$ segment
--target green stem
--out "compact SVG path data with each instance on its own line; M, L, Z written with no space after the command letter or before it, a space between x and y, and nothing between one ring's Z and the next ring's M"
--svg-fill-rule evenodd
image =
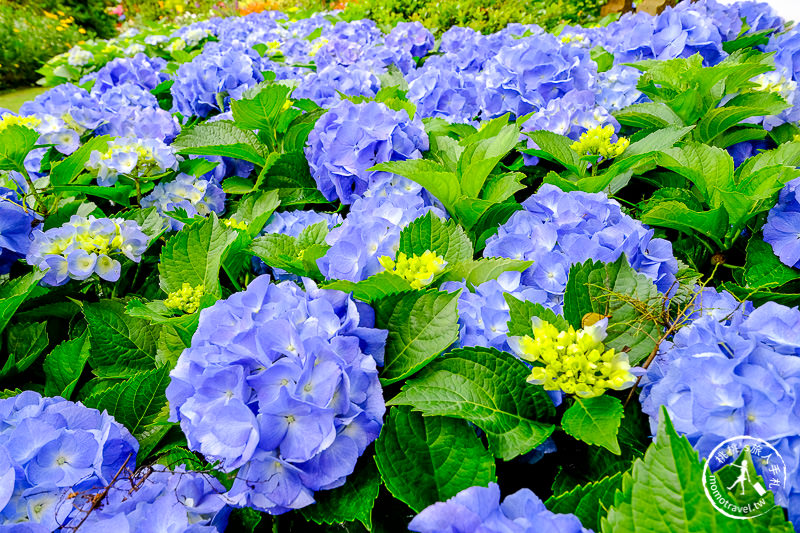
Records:
M222 266L222 267L237 292L239 292L243 290L238 282L235 277L236 276L231 275L231 274L228 269L224 262L223 261Z
M49 212L47 208L43 202L37 190L34 185L32 180L27 171L24 167L19 167L19 169L23 175L36 202L37 210L40 211L43 216L47 216Z

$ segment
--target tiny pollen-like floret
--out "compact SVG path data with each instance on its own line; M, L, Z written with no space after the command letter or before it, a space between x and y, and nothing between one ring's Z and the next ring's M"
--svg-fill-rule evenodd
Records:
M221 219L220 221L229 228L240 230L247 230L248 228L247 223L233 219Z
M616 142L612 142L611 139L615 132L614 127L610 125L592 128L582 134L579 139L571 145L571 149L581 155L599 155L606 159L612 159L622 154L627 148L630 143L628 139L624 137L620 137Z
M509 344L519 357L535 364L527 382L543 385L545 390L555 391L560 390L566 393L586 398L602 395L608 389L621 390L629 387L636 381L631 371L627 355L623 353L617 353L612 349L606 350L602 340L605 336L606 319L576 331L571 325L567 331L560 331L550 323L534 317L533 322L533 336L510 337Z
M391 272L403 278L409 282L412 288L419 289L430 284L436 275L442 272L447 263L442 256L438 256L428 249L421 255L413 255L409 258L404 252L399 252L396 261L387 256L383 256L379 258L380 264L389 272Z
M0 116L0 132L13 125L18 125L33 128L41 124L41 120L34 116L25 117L17 116L10 113Z
M793 138L793 142L800 142L800 134L796 134Z
M198 309L200 300L205 292L205 286L203 283L193 288L189 283L184 282L181 288L168 294L164 302L167 307L181 311L187 314L195 313Z

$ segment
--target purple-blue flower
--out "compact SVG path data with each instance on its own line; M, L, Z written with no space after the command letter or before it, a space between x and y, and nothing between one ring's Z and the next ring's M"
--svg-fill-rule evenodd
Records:
M604 262L613 262L624 253L632 267L651 278L662 293L668 291L674 282L678 263L673 254L671 243L663 239L653 239L653 231L622 212L619 204L602 193L564 192L552 185L545 184L532 196L522 203L524 210L516 212L507 222L499 227L498 233L487 240L484 257L501 257L534 261L533 265L522 273L521 284L546 292L548 298L540 303L560 312L569 269L571 265L591 259Z
M23 521L39 524L47 531L52 531L76 513L67 498L68 493L97 490L107 485L123 465L134 468L139 445L127 430L109 415L60 398L44 398L34 391L26 391L16 396L0 401L0 506L0 524L4 525Z
M30 248L32 239L31 234L35 217L34 212L26 206L16 192L0 186L0 274L5 274L17 260L24 258Z
M705 313L675 334L671 342L663 344L654 364L649 367L643 382L644 387L640 396L643 411L650 416L651 428L655 433L661 406L665 406L677 431L683 433L703 457L707 457L714 448L728 438L746 435L762 439L776 447L788 465L798 465L800 461L800 367L800 311L771 302L754 309L748 302L721 317L725 311ZM790 519L797 525L800 521L800 470L789 467L786 488L775 491L776 503L789 508ZM732 303L716 297L711 299L722 308L730 308Z
M530 489L521 489L509 495L501 502L500 487L495 483L489 483L488 487L475 486L465 489L444 502L438 502L422 510L409 524L409 530L420 533L530 533L542 532L575 533L591 533L585 529L577 517L571 514L557 514L548 510L540 499Z
M158 183L151 193L144 197L140 203L143 208L154 206L158 212L167 220L171 229L175 231L179 230L183 227L184 223L171 217L169 213L182 208L190 218L197 215L206 216L213 212L221 215L225 209L225 194L220 186L211 181L181 173L172 181Z
M428 137L420 120L411 120L405 110L395 111L381 103L367 102L358 104L345 100L332 108L320 118L309 135L305 151L311 171L319 189L328 201L338 198L342 203L348 204L366 191L369 186L387 173L367 170L379 163L421 158L421 152L428 149Z
M343 292L317 289L312 280L304 280L306 292L290 281L272 285L268 275L254 279L246 290L201 311L199 327L171 374L171 382L167 390L172 420L180 422L191 449L201 452L210 462L218 461L222 471L239 470L227 498L237 506L251 506L275 515L314 503L314 492L341 486L354 468L358 458L379 433L385 408L375 363L382 362L386 331L374 329L374 313L367 305L357 303Z
M764 241L771 245L774 252L785 265L796 268L800 266L800 178L796 178L785 185L781 191L776 205L769 211L766 223L763 228L763 235Z

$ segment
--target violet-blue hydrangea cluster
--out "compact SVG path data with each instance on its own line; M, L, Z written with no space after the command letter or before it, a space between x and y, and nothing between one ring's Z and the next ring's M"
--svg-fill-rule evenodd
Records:
M776 491L776 503L788 508L790 517L796 526L800 525L800 311L770 301L754 309L747 304L732 308L731 299L712 298L712 304L721 309L710 313L701 312L701 316L677 332L671 343L664 344L643 380L644 387L640 396L643 411L650 416L652 431L656 429L661 406L665 406L677 431L683 433L703 457L707 457L714 448L728 438L746 435L765 440L775 447L787 465L787 486ZM702 301L703 308L711 304Z
M438 502L424 509L412 519L408 527L410 531L421 533L536 533L541 532L564 533L592 533L584 528L578 518L572 514L557 514L548 510L540 499L530 489L521 489L501 500L500 487L495 483L489 483L488 487L474 486L463 490L451 498L443 502Z
M167 64L166 60L158 57L150 58L141 52L130 58L120 58L112 60L97 72L92 90L93 94L102 94L111 89L120 85L127 84L137 85L149 91L168 79L169 75L163 72Z
M522 260L531 260L535 263L522 273L521 284L538 290L536 301L560 313L570 266L590 259L603 262L613 262L624 253L633 268L651 278L661 292L667 292L674 284L677 265L670 241L653 237L654 232L638 221L623 213L618 202L608 198L604 193L566 192L546 183L533 195L522 203L524 210L514 213L508 221L499 227L497 234L487 239L484 257L503 257Z
M472 293L465 282L446 282L441 285L441 290L452 292L462 289L458 304L460 338L457 342L459 347L481 346L494 348L511 353L512 350L508 343L508 322L510 318L509 306L504 295L508 294L519 300L526 301L539 301L543 299L542 291L535 288L521 284L521 272L510 271L502 273L497 279L485 282L475 287Z
M0 400L0 524L0 528L18 522L28 522L41 531L54 531L76 513L67 497L69 493L96 490L108 485L118 471L125 465L134 468L139 445L126 428L117 422L109 415L59 397L45 398L33 391L25 391L16 396Z
M331 107L341 100L340 93L347 96L355 96L374 97L380 89L380 82L374 73L368 69L355 65L344 66L337 64L331 64L304 77L292 94L292 98L306 98L310 99L322 107Z
M459 70L447 56L435 56L426 61L424 66L411 72L406 77L409 87L406 97L417 106L417 116L425 118L430 117L441 118L452 123L471 123L480 115L480 97L482 86L474 72Z
M96 176L98 185L103 186L113 186L121 175L133 178L152 177L178 168L178 160L171 147L157 138L144 138L124 137L110 140L105 150L96 150L92 151L85 166Z
M485 86L482 96L482 107L485 118L493 118L509 113L516 118L546 107L551 100L561 97L573 90L591 90L597 73L597 64L589 57L589 50L563 43L552 34L537 34L500 48L496 56L488 60L479 77Z
M31 234L36 217L34 211L25 205L23 200L16 191L0 186L0 274L7 274L13 264L27 255L32 239Z
M341 215L334 213L323 213L310 210L297 210L293 211L274 212L270 217L261 233L266 234L278 233L297 238L307 227L324 222L329 230L343 222ZM254 270L259 274L272 272L273 278L280 281L288 280L299 281L299 277L284 270L276 268L270 269L260 258L254 257L252 261Z
M347 280L357 282L384 270L378 259L383 256L395 257L398 249L401 230L411 222L431 210L443 219L444 213L431 200L420 186L404 178L390 175L383 177L352 204L349 213L341 225L332 229L326 237L326 243L331 246L323 257L317 259L317 265L325 278Z
M374 313L367 305L354 302L345 292L317 289L311 280L304 279L305 292L290 280L274 285L266 275L254 279L246 289L201 311L199 325L189 348L180 355L167 389L172 421L179 421L190 447L227 472L239 469L227 498L237 506L251 506L275 515L314 503L314 492L339 487L353 471L357 459L379 434L385 409L376 366L382 362L387 331L374 328Z
M413 22L401 22L396 25L385 38L385 45L388 47L407 50L414 57L420 58L426 56L430 50L434 47L434 35L418 21Z
M175 231L180 230L185 224L169 215L179 209L184 210L189 218L199 215L205 217L212 213L222 214L225 209L225 200L226 196L221 187L214 182L183 173L179 173L173 181L158 183L150 194L141 199L140 204L142 208L154 206L160 215L164 216L170 228Z
M785 185L779 194L778 203L768 212L767 221L763 227L763 238L771 247L782 263L791 267L800 267L800 230L800 178L796 178Z
M367 102L358 104L345 100L332 108L319 119L309 135L305 151L311 172L321 193L329 200L339 199L344 204L351 204L354 198L362 195L377 179L386 176L386 172L367 170L379 163L421 158L421 153L429 148L428 138L420 119L411 120L406 110L396 111L379 102Z
M100 507L86 514L86 520L82 522L85 514L77 513L66 526L67 530L80 524L80 531L85 533L134 532L151 531L155 521L159 531L197 533L221 533L225 530L231 508L227 505L224 486L210 474L199 472L187 471L183 465L170 470L161 465L153 465L132 476L127 475L116 481L110 488Z
M174 83L171 88L173 100L173 111L179 112L186 117L194 116L205 117L216 112L225 112L231 99L240 99L245 90L264 80L261 71L261 59L256 51L241 44L232 44L225 46L217 42L210 42L204 47L203 52L190 61L181 65L174 76Z
M73 214L68 222L59 227L46 230L35 229L32 234L33 240L27 252L26 262L46 272L42 283L52 286L63 285L71 279L78 280L86 280L94 274L106 281L117 282L121 273L121 264L117 258L122 255L135 262L139 262L150 241L137 222L118 218L96 218L92 215L85 217Z

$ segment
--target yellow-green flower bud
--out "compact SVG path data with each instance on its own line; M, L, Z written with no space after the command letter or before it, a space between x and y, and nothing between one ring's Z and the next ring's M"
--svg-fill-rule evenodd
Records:
M630 371L630 364L626 353L617 353L612 349L606 350L602 341L605 337L605 328L607 323L605 319L577 331L571 326L565 331L559 331L555 326L535 316L532 321L533 327L533 336L509 337L509 344L519 357L535 364L527 381L536 384L541 384L547 390L558 390L586 398L602 395L606 389L620 390L630 387L636 379Z
M234 219L221 219L221 222L227 227L232 229L243 230L247 230L248 226L245 222L241 222Z
M612 159L622 154L629 145L629 139L620 136L616 142L611 142L611 138L614 134L614 128L610 124L602 127L597 127L590 129L582 134L579 139L571 145L571 149L581 155L599 155L606 159Z
M184 282L181 288L168 294L164 302L167 307L189 314L195 313L198 309L200 300L205 293L205 285L201 284L194 288L188 283Z
M431 250L427 250L421 255L413 255L409 258L405 253L399 252L396 261L387 256L383 256L379 258L379 262L388 272L392 272L408 281L413 289L419 289L430 284L436 275L442 272L447 263L442 256L437 256Z

